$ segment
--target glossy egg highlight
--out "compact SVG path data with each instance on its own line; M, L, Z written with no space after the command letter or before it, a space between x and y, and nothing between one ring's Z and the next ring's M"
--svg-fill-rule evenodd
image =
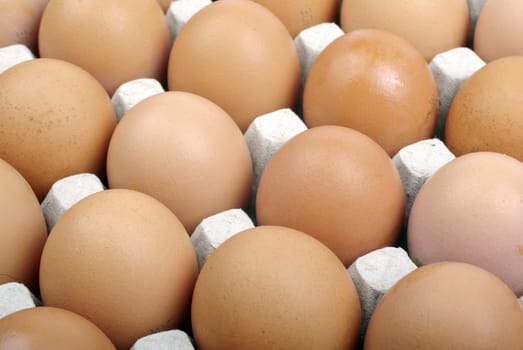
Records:
M403 147L420 140L433 137L438 109L438 94L436 84L428 65L419 52L405 39L385 31L370 29L361 29L346 34L335 40L322 51L312 66L305 82L303 101L303 118L308 127L315 127L321 125L339 125L358 130L370 137L384 148L391 157Z

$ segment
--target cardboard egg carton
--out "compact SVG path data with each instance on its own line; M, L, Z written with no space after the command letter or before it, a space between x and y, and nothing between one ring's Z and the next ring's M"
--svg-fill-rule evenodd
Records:
M84 173L80 174L72 175L57 181L52 185L48 193L42 202L41 206L47 226L49 233L60 217L69 209L80 200L90 195L104 190L105 188L101 180L95 175L95 174Z
M193 350L195 349L188 334L180 330L170 330L152 334L141 338L137 340L130 350L158 350L165 349L188 350Z
M24 284L16 282L7 282L9 283L0 284L0 319L14 312L29 308L35 307L41 305L40 301Z
M35 58L34 54L31 51L28 47L22 44L16 44L0 48L0 74L6 70L19 63L30 60Z

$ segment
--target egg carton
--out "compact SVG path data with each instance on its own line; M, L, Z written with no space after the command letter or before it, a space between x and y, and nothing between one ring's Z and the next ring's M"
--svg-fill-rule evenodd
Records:
M16 282L7 282L9 283L0 284L0 319L17 311L42 305L41 302L24 284Z
M193 350L195 349L191 340L188 334L181 330L170 330L161 332L160 332L143 337L136 341L136 343L132 346L130 350L169 350L173 349L180 350Z
M473 51L465 47L459 47L436 55L429 64L437 84L440 102L435 138L420 141L402 148L392 159L400 175L407 201L404 221L407 221L414 198L425 181L441 167L455 158L442 141L445 119L451 102L460 85L485 64ZM382 296L400 279L417 268L402 247L386 247L369 253L357 259L347 270L357 289L362 309L362 337L369 319ZM244 134L250 151L254 169L252 192L254 198L261 173L271 156L288 140L307 129L301 118L290 109L282 109L257 117ZM205 263L207 257L225 241L234 235L255 225L255 215L236 208L205 218L190 236L197 255L200 270ZM102 181L93 174L78 174L60 180L55 183L42 203L42 209L50 230L63 213L76 203L89 195L105 189ZM294 40L299 56L303 83L312 64L317 57L330 43L344 34L336 23L322 23L304 30ZM137 79L121 85L111 98L119 121L128 110L145 98L164 92L162 85L154 79ZM15 283L0 284L0 302L7 300L7 307L0 303L0 318L17 310L40 305L38 299L23 285ZM138 340L132 350L168 348L194 349L189 336L181 330L171 330L151 335ZM201 9L210 4L211 0L179 0L172 3L166 15L173 41L186 22ZM0 48L0 73L13 65L35 58L30 50L21 44ZM471 23L469 42L480 10L486 0L469 0ZM519 300L523 306L523 295Z

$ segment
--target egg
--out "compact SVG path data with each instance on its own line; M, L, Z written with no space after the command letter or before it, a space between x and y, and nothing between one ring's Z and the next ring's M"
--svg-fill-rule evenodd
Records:
M523 10L523 2L516 0L487 0L480 11L475 29L473 43L473 49L481 58L487 62L506 56L523 55L523 40L520 34L523 30L523 24L521 20L521 14Z
M497 275L519 295L523 295L523 217L523 163L513 158L499 153L487 152L477 152L461 156L441 168L423 185L414 201L409 220L407 236L410 256L420 264L424 264L447 260L462 261L477 265Z
M228 114L217 105L203 97L188 92L172 91L151 97L141 102L124 115L114 132L108 149L107 166L108 181L111 188L128 188L146 193L158 199L173 211L190 234L204 218L229 209L247 207L249 201L252 181L252 162L247 144L239 128Z
M371 28L389 31L406 39L419 50L425 59L429 61L437 54L458 47L465 46L467 42L468 29L470 24L468 0L449 0L429 1L407 0L400 1L376 0L343 0L340 12L340 23L343 30L349 32L358 29Z
M51 1L44 11L40 25L39 42L41 56L65 60L82 67L98 79L111 96L122 83L139 78L154 78L163 82L170 46L168 26L162 9L156 0L93 0L89 1Z
M283 145L270 159L261 175L256 198L256 218L259 225L279 225L293 228L311 235L329 247L347 267L358 257L375 249L394 244L397 239L402 222L405 203L403 188L398 173L391 160L381 147L364 134L348 128L337 126L323 126L310 129L296 136Z
M121 189L111 189L88 196L69 209L57 222L51 232L43 250L40 268L40 283L43 305L63 308L76 313L90 320L108 336L118 349L129 349L137 339L155 332L179 327L185 320L189 310L191 297L198 270L196 256L187 232L173 213L157 200L143 193Z
M194 291L191 311L194 336L198 349L297 349L354 349L358 339L360 324L360 305L355 287L344 267L334 254L320 242L303 233L289 228L273 226L261 226L238 233L220 245L208 259L200 273Z
M31 186L41 202L53 183L66 176L85 172L103 175L105 171L105 161L108 144L116 123L115 114L109 96L97 80L84 70L70 63L55 59L35 59L15 65L0 75L0 157L8 162L18 170Z
M523 71L523 56L511 56L498 59L489 63L475 73L467 80L463 84L456 94L450 106L445 126L444 138L447 146L455 155L462 155L470 152L483 151L490 151L504 153L523 161L523 120L521 116L523 112L523 101L520 96L523 92L523 81L519 78Z
M338 16L339 0L289 0L285 1L271 0L253 0L264 6L270 10L284 23L292 37L294 37L305 29L324 22L336 22Z
M26 46L36 55L38 52L38 33L41 17L48 0L4 0L0 2L0 47L3 47L16 44L22 44Z
M294 107L300 85L300 64L293 40L283 23L269 10L253 1L235 0L219 0L205 7L197 13L184 25L176 38L170 54L168 68L168 86L170 90L186 91L208 98L226 111L236 122L244 133L254 118L278 109Z
M103 350L115 350L114 346L104 333L90 321L72 312L63 309L51 307L37 307L22 310L9 315L0 320L0 350L27 350L38 349L45 350L49 349L58 350L67 350L71 349L86 350L98 349Z
M442 262L424 266L415 270L396 283L381 299L371 317L364 341L364 350L385 349L409 350L420 349L432 350L449 349L520 349L523 343L523 308L511 290L493 274L473 265L455 262Z
M47 232L45 220L37 198L30 186L20 173L5 161L0 159L0 216L0 284L14 281L22 283L36 293L38 289L38 273L41 253L47 237Z
M370 137L384 148L391 157L403 147L420 140L433 137L438 109L438 92L433 76L427 64L419 52L405 39L385 31L370 29L361 29L346 34L337 39L325 48L313 64L305 82L303 101L303 118L308 127L315 127L321 125L339 125L355 129Z

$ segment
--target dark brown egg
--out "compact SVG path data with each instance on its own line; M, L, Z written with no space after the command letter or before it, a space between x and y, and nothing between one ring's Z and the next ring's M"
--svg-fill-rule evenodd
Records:
M286 28L278 18L266 8L252 1L236 0L219 0L202 9L185 24L174 42L169 59L168 76L169 89L191 92L206 97L224 109L236 122L244 132L254 118L281 108L294 107L300 84L300 67L297 53L292 38Z
M89 319L103 331L119 349L129 349L136 340L151 333L180 327L184 322L189 310L191 297L198 270L196 256L187 232L174 214L157 200L140 192L120 189L99 192L83 199L65 213L53 228L43 250L40 269L40 287L44 305L59 307L75 312Z
M390 156L396 154L402 147L433 136L438 108L438 97L437 88L431 72L422 55L406 40L393 34L381 30L361 29L344 35L333 42L320 54L312 66L304 87L303 107L304 121L310 127L322 125L340 125L355 129L369 136L384 148Z
M85 69L99 80L111 96L121 84L133 79L149 77L163 81L170 47L168 27L162 9L156 0L91 0L89 1L51 1L44 11L40 25L39 42L41 56L62 59L73 63Z
M51 307L37 307L19 311L0 319L0 350L68 350L72 349L83 350L115 350L114 346L105 334L89 320L77 314L63 309Z
M420 349L431 350L454 349L474 350L501 349L520 349L523 343L523 309L513 292L500 280L492 274L476 266L458 262L442 262L424 266L415 270L401 280L381 299L370 320L365 337L364 350L414 350Z
M256 218L260 225L279 225L293 228L312 235L333 250L346 266L350 265L356 258L370 251L396 243L403 217L405 198L399 175L391 160L382 148L367 136L351 129L338 126L322 126L305 131L287 142L271 158L261 176L256 199Z
M105 171L105 161L108 143L116 123L115 113L107 93L96 79L84 70L70 63L54 59L35 59L15 65L0 75L0 157L15 167L29 183L40 200L44 198L53 183L66 176L84 172L102 175Z
M35 293L38 289L38 273L41 253L47 237L46 225L38 199L25 179L8 163L0 159L0 265L0 284L14 281L23 283Z
M360 327L360 303L353 283L342 263L328 248L308 235L290 228L271 226L261 226L241 232L220 245L203 266L195 287L191 311L194 336L199 349L280 349L291 350L314 349L355 349Z
M252 174L252 165L249 150L240 130L228 114L215 104L204 98L194 94L183 92L167 92L146 99L127 112L116 128L110 143L107 162L107 171L110 188L128 188L146 193L158 199L173 211L191 235L196 226L206 217L228 209L246 207L250 197Z

